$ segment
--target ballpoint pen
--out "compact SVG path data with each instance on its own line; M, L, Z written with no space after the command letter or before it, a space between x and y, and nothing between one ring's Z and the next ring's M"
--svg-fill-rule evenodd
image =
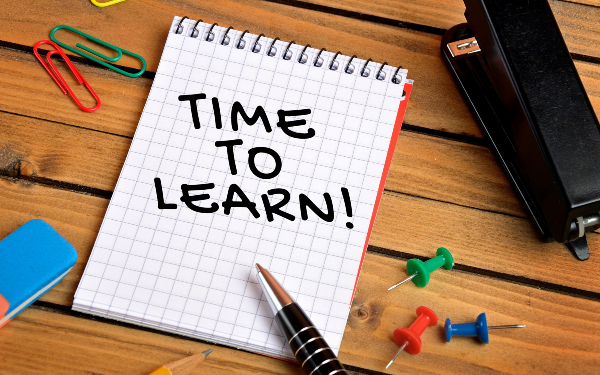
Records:
M268 271L256 263L258 282L262 289L269 305L274 313L275 320L281 331L285 336L296 358L307 375L319 375L348 374L317 329L302 309L289 295Z

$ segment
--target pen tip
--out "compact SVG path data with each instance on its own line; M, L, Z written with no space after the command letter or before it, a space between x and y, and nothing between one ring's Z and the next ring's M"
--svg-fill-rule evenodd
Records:
M256 266L257 272L262 272L263 268L260 264L256 263Z
M204 355L207 356L214 350L210 349L201 353Z

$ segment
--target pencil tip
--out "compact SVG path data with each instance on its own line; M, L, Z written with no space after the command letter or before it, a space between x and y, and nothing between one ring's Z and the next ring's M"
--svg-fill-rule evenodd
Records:
M201 353L204 355L207 356L214 350L210 349Z

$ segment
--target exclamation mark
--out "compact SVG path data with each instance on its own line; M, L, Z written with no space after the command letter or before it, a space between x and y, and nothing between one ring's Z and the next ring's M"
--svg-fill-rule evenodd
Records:
M346 208L346 212L348 217L352 217L352 208L348 190L345 188L341 188L342 193L344 201ZM353 227L353 223L351 222L347 222L346 224L347 228L352 229Z

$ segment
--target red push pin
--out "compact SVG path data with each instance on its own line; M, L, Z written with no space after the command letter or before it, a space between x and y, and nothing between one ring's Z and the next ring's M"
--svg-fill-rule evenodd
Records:
M416 311L418 317L410 326L408 329L404 327L397 328L393 333L393 336L396 343L400 348L392 360L387 364L386 369L391 365L402 351L405 350L409 353L413 354L417 354L421 351L422 343L420 336L428 326L433 326L437 325L438 321L437 315L430 309L424 306L420 306Z

